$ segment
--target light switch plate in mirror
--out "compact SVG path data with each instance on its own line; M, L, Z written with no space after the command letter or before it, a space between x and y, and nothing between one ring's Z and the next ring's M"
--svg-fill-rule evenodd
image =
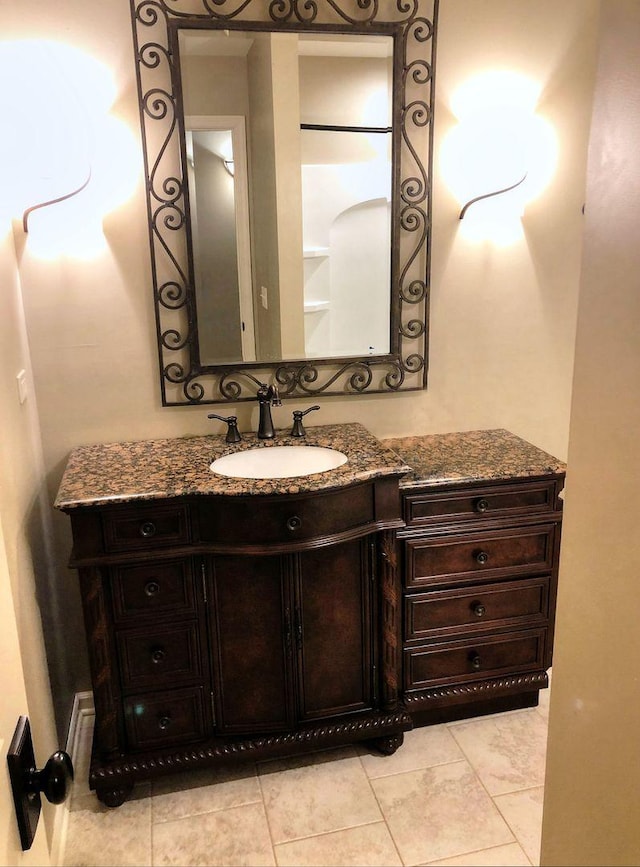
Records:
M147 184L150 243L162 403L166 406L193 405L255 399L256 383L275 382L282 398L331 395L388 393L427 387L428 338L429 268L431 229L431 163L435 44L438 0L322 0L131 0ZM384 35L393 38L392 122L391 270L389 292L389 350L379 354L285 359L271 354L267 360L213 364L202 363L194 271L179 36L183 29L329 35L339 40L342 34ZM366 305L362 305L361 319L367 318Z

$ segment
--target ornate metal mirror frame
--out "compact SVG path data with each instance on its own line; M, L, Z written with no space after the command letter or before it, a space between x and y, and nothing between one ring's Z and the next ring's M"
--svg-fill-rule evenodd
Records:
M162 398L165 407L255 399L255 382L275 381L282 397L395 392L426 387L428 335L428 286L431 206L430 183L436 18L438 0L162 0L131 0L147 187L151 253ZM393 106L393 163L390 352L386 355L205 366L200 361L194 282L178 47L179 28L246 29L296 32L321 31L387 35L394 39Z

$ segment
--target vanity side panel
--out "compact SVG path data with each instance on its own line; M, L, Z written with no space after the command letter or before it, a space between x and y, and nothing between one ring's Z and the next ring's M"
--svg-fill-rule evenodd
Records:
M106 589L107 585L106 570L99 567L79 568L79 576L93 690L95 711L94 744L98 754L103 760L118 753L122 739L119 736L119 717L120 700L113 635L110 625L109 609Z
M84 558L96 557L104 554L104 542L100 510L96 508L78 508L68 512L71 520L73 539L73 549L71 557L72 564Z
M398 477L393 477L389 478L381 478L376 480L374 489L375 507L375 518L377 522L384 523L386 526L398 528L404 526L404 521L398 519L402 512L402 503Z

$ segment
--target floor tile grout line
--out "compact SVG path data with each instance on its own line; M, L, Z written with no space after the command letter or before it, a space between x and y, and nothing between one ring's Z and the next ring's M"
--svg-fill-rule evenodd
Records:
M500 817L514 837L514 841L518 843L525 854L526 859L531 862L523 844L512 825L507 819L496 800L496 798L534 789L542 788L544 792L544 779L542 784L535 784L511 791L497 794L492 794L484 783L475 765L471 760L461 744L460 744L456 738L456 742L472 769L480 785L491 800ZM512 711L505 714L492 715L493 717L512 715L532 710L537 712L537 708L524 708L517 711ZM472 718L466 721L471 724L486 717ZM548 722L543 719L547 724L548 729ZM545 750L545 759L546 757L546 748Z
M491 793L481 779L480 774L474 762L462 745L454 736L456 743L464 756L466 760L473 770L487 794L492 799L497 796ZM467 721L470 724L484 720L487 717L480 717L476 718L473 718ZM523 787L524 789L544 786L544 778L541 784L539 783ZM512 792L504 792L499 794L509 794ZM515 789L514 792L520 791L520 789ZM545 749L545 759L546 757L546 747Z
M377 804L385 826L399 859L400 863L405 867L407 866L388 821L383 808L378 797L374 787L372 778L370 778L363 761L362 760L362 755L358 752L358 756L362 768L374 798Z
M457 856L449 856L453 858L460 857L464 857L470 855L476 855L490 852L506 846L514 845L515 844L519 846L531 867L531 861L520 843L517 840L512 843L508 843L498 844L494 846L489 846L469 851ZM424 862L419 862L421 863L415 867L429 867L442 861L444 859L438 858Z
M537 783L526 785L521 788L492 795L482 781L472 760L451 731L462 758L450 762L443 762L423 768L412 768L402 771L397 771L377 777L369 777L363 759L364 754L355 749L355 756L358 760L380 812L381 819L374 821L361 823L301 837L291 841L282 841L283 844L300 840L308 840L361 827L372 826L383 822L401 863L407 867L399 849L375 790L374 783L379 780L410 773L423 772L434 767L440 767L465 761L471 769L476 779L491 801L514 838L513 842L520 846L528 863L533 863L511 824L501 811L496 799L538 789L544 789L544 784ZM240 804L234 804L234 808L261 803L267 826L274 865L279 865L277 853L272 831L266 806L263 782L256 762L254 769L260 795L260 799ZM151 863L155 863L156 854L154 850L155 825L165 824L161 821L155 822L154 789L152 780L148 794L145 798L149 798L149 835ZM512 715L526 711L534 711L548 726L548 719L535 707L490 716L494 718ZM201 813L195 813L181 818L186 818L220 812L228 808L221 808ZM487 717L456 721L458 725L476 722ZM482 852L497 848L496 846L473 851ZM446 726L449 730L456 726ZM423 862L427 865L434 862Z
M518 794L522 791L530 791L537 788L545 788L542 786L533 786L526 789L523 789L516 792L503 793L502 795L498 795L492 798L496 808L499 811L502 818L509 828L511 832L515 836L516 840L522 849L530 863L533 864L533 863L526 850L522 842L516 833L516 832L496 801L495 798L507 796L513 794Z
M270 841L274 865L279 865L276 848L276 844L274 840L273 833L266 804L262 780L262 776L259 770L258 763L257 761L254 765L260 793L262 807L264 814Z
M151 809L151 820L152 818L151 827L151 842L150 863L151 867L155 867L156 863L156 856L154 843L155 835L155 824L153 821L153 803ZM152 794L150 797L153 802ZM151 791L153 792L153 786Z
M464 758L463 759L471 770L479 786L485 793L491 802L493 806L512 835L514 839L512 842L516 842L521 845L517 836L514 832L510 824L507 822L495 801L494 796L491 794L481 778L476 767L461 744L456 739L456 742Z

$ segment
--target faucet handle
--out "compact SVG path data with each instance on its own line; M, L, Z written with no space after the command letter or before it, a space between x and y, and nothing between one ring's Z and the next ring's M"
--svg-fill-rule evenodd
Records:
M214 413L208 414L208 418L214 418L227 423L228 427L225 439L226 443L235 443L240 442L242 438L237 427L237 416L223 417Z
M315 410L320 410L320 405L314 405L303 411L298 411L300 410L293 411L293 425L290 436L295 437L303 437L305 434L305 430L302 421L303 416Z

